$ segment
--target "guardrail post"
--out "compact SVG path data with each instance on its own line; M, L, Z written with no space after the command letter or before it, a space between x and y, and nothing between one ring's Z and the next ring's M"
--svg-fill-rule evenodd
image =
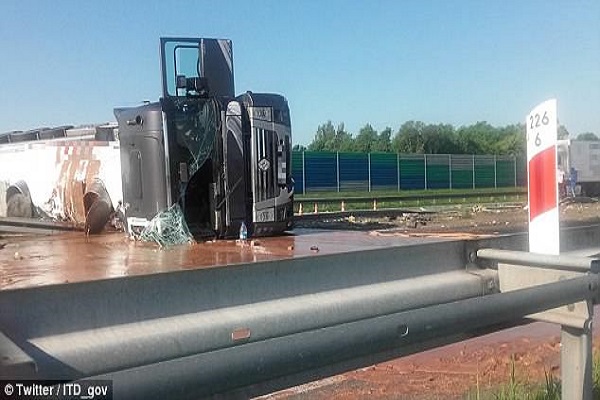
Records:
M592 366L592 337L591 326L587 326L582 329L561 325L561 363L562 399L567 400L575 399L590 400L593 398Z
M600 259L595 258L546 254L490 249L481 249L476 252L477 258L497 262L500 292L507 292L528 288L553 282L565 282L585 276L594 276L594 280L588 283L587 292L582 296L583 300L573 303L566 301L563 306L527 316L534 319L561 325L561 395L563 400L591 400L593 396L592 365L592 340L593 300L598 294Z

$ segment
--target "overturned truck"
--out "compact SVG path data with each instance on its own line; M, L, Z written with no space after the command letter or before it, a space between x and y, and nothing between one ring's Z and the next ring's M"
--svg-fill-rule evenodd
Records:
M279 94L247 92L235 98L232 47L230 40L215 39L161 38L160 45L162 96L158 102L113 110L118 124L88 129L65 127L54 128L49 138L48 129L0 134L0 216L42 218L71 222L93 233L100 230L118 212L130 232L144 227L153 217L178 203L194 236L234 237L244 222L251 235L270 235L280 233L292 227L293 207L293 183L291 177L291 130L289 109L285 98Z

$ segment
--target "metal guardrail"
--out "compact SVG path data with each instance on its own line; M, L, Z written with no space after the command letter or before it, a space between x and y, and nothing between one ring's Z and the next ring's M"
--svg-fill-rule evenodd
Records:
M599 276L587 273L572 279L501 293L496 269L477 264L475 254L481 258L498 256L482 248L520 249L526 245L522 235L474 241L444 241L347 253L310 256L288 260L224 266L219 268L190 270L98 281L0 291L0 377L9 378L82 380L88 378L113 380L115 399L177 399L219 396L251 397L495 330L501 325L521 323L523 316L596 296ZM563 234L572 249L596 246L600 232L600 226L568 230Z
M444 194L436 193L423 193L419 195L409 195L405 194L401 195L389 195L379 196L375 195L346 197L342 196L334 196L326 198L314 197L308 197L296 198L295 201L303 201L310 202L328 200L339 202L340 201L369 201L378 198L387 201L398 201L403 200L410 201L422 199L474 198L479 197L497 197L506 196L527 195L527 189L518 190L520 189L511 188L511 189L504 191L499 190L495 192L478 192L448 193Z
M510 294L531 288L546 290L550 284L560 288L559 295L565 296L559 305L564 307L554 308L546 303L547 307L540 313L530 315L531 318L561 324L561 390L563 399L593 399L592 362L592 338L593 302L597 302L600 291L600 259L570 255L551 255L496 249L479 249L476 253L478 259L490 260L496 263L499 271L500 289L503 294ZM578 292L568 293L568 286L579 281L588 286L580 288ZM549 299L552 295L548 290L546 294ZM574 298L576 293L580 294L579 298Z
M524 264L531 267L536 267L550 269L555 269L565 271L589 272L595 274L600 273L600 259L569 255L551 255L530 253L521 251L516 251L496 249L479 249L476 253L477 258L481 259L490 260L501 263Z
M30 218L8 217L0 217L0 232L11 233L55 233L78 230L83 231L83 226L76 226L76 224L66 222L42 220Z
M354 197L347 197L337 196L324 198L316 197L297 197L293 200L299 204L300 214L309 213L319 213L319 206L330 205L339 205L339 209L344 213L348 205L357 204L371 204L373 210L381 210L386 202L403 203L412 203L417 202L419 204L423 201L441 205L449 203L457 199L463 199L463 203L467 203L467 199L478 199L477 201L487 201L491 202L499 200L505 200L509 197L521 197L526 201L527 194L527 190L519 190L513 189L505 191L501 191L493 193L451 193L445 194L427 193L419 195L393 195L379 196L375 195Z

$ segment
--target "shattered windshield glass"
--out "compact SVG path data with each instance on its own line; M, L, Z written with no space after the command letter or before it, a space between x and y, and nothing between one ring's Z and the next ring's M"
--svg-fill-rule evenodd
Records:
M190 154L190 158L188 163L190 176L192 176L204 163L210 155L213 148L215 138L218 127L218 107L216 101L209 99L188 104L181 111L176 113L174 123L175 123L177 143L182 147L188 150Z

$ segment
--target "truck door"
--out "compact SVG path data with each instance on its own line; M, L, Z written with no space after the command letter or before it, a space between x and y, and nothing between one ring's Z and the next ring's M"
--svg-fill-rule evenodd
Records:
M221 234L224 230L221 210L223 198L221 178L223 173L222 134L222 126L225 115L223 104L226 98L232 98L234 93L231 41L219 39L161 38L161 64L163 96L161 102L164 119L167 166L170 189L170 203L179 202L182 207L186 221L193 233L199 236L210 235L211 231Z
M243 125L245 122L242 117L242 105L237 101L230 101L227 108L225 128L223 131L223 147L225 199L226 210L225 221L229 235L233 234L238 231L243 220L248 226L252 217L248 214L249 210L247 191L248 164L245 160L245 156L248 148L248 135L244 135Z

